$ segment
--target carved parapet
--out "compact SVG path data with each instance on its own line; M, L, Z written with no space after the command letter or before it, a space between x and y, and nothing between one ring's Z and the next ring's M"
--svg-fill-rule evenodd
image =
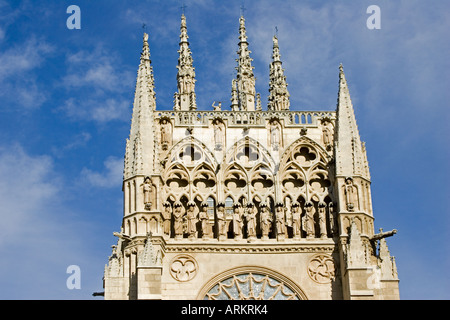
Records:
M175 126L207 126L215 118L226 120L229 127L247 125L260 126L265 127L268 120L276 118L283 122L285 127L317 127L319 119L326 118L334 121L336 115L334 111L155 111L155 118L168 118L173 119Z

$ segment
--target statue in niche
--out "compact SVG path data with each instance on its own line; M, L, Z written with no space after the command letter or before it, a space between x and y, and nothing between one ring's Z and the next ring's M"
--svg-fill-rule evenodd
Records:
M225 206L223 203L219 203L217 206L217 218L218 224L217 222L218 229L218 233L219 239L226 239L227 235L227 222L225 216Z
M318 208L319 228L320 234L320 238L327 238L326 221L326 203L322 202L320 202Z
M332 236L336 235L338 231L337 229L337 225L334 210L334 206L332 202L330 202L328 206L329 208L329 217L330 231Z
M285 198L284 213L285 211L286 224L287 226L292 227L292 212L291 199L288 197Z
M297 239L301 237L300 230L301 232L301 208L299 203L297 202L295 202L292 206L292 216L293 224L292 222L293 232L293 237Z
M277 121L272 121L270 124L270 140L273 150L277 151L279 147L280 143L280 135L278 123Z
M164 206L164 209L162 213L163 219L163 230L164 234L169 235L170 235L171 218L172 214L172 208L170 202L166 201L163 206Z
M306 212L302 219L302 230L305 231L307 239L308 238L313 238L314 236L314 210L313 203L308 201L305 205Z
M151 181L150 177L145 177L144 182L141 186L143 188L144 200L144 205L146 210L150 210L152 205L152 199L153 185Z
M235 238L236 239L241 239L242 237L242 229L243 225L242 216L242 208L240 203L236 203L234 204L233 213L233 230Z
M173 215L174 217L174 229L175 237L178 238L182 238L183 234L183 228L184 230L183 224L183 220L185 212L185 208L184 207L180 201L176 201L174 205Z
M261 221L262 239L268 239L269 232L271 231L272 221L273 221L269 209L266 204L262 204L261 207L261 218L260 216Z
M327 150L330 150L332 142L332 136L330 131L328 127L325 126L323 129L323 142Z
M277 236L277 237L282 238L284 238L286 233L286 228L285 221L283 204L282 203L278 203L275 210L276 212L275 216L276 220Z
M346 207L349 212L354 211L356 208L356 200L357 202L356 195L356 189L354 185L353 184L353 180L350 176L345 179L344 191L345 195Z
M256 205L255 207L251 201L247 205L246 222L247 220L247 234L248 238L255 238L256 236L256 215L258 211L256 207Z
M192 84L193 86L193 81L190 75L188 73L185 78L186 83L185 86L186 86L185 89L186 91L183 93L188 93L193 91Z
M222 150L224 143L224 126L222 122L218 119L215 119L214 122L214 129L215 149L218 150Z
M195 203L191 201L187 204L186 218L187 220L187 225L186 232L188 233L188 237L191 238L196 238L197 236L197 229L196 227L198 211L199 211Z
M161 143L163 150L167 150L168 146L171 144L172 140L172 136L171 123L167 119L163 119L161 122Z
M202 202L201 207L201 209L199 215L199 219L201 223L202 233L202 237L205 239L212 238L212 227L209 221L208 208L208 203L206 202Z

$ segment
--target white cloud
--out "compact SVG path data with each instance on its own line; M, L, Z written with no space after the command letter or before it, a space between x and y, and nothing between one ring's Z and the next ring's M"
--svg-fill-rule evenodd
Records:
M0 245L10 244L12 239L16 239L21 234L34 233L33 227L34 223L29 223L38 219L38 211L44 209L47 203L54 198L58 192L58 180L51 176L53 163L51 157L45 156L29 157L20 146L14 146L10 148L2 147L0 150L0 183L0 197L2 216L2 225L4 229L1 234Z
M44 87L37 79L34 71L42 66L49 55L53 52L54 48L49 44L43 40L31 35L26 42L15 45L0 53L0 97L7 101L11 101L25 108L32 109L40 107L47 99L48 93L42 88Z
M30 36L26 41L19 44L0 53L0 81L3 81L10 77L24 74L24 73L41 66L47 55L54 50L52 46L44 41L33 36Z
M60 158L64 157L67 153L69 151L75 150L86 146L89 141L90 141L92 137L90 133L86 132L81 132L77 134L70 138L66 138L66 144L60 147L52 147L52 153L56 158Z
M66 287L66 267L71 264L77 264L85 267L93 264L102 269L95 257L89 256L93 253L86 249L87 240L92 234L91 226L83 221L79 217L66 202L73 187L59 173L55 171L53 159L46 155L30 155L19 145L6 146L2 145L0 149L0 198L1 207L0 212L2 220L2 231L0 235L0 285L2 289L0 293L0 299L58 299L69 298L73 295L82 294L86 297L86 291L70 292ZM83 285L90 286L87 282L89 275L85 274ZM99 272L98 287L101 287L101 270Z
M108 98L104 100L99 98L82 100L80 99L70 98L64 102L64 104L57 110L64 112L67 116L73 120L81 120L94 121L100 123L106 123L113 120L128 121L131 119L131 108L129 100L124 99L116 100L118 99Z
M108 157L104 162L104 166L105 168L103 172L99 172L91 170L87 168L83 168L81 175L82 181L87 181L91 186L105 188L111 188L116 187L121 185L121 181L123 176L123 159L118 158L114 157Z
M64 112L70 118L77 121L81 120L94 121L100 123L105 123L115 120L129 121L131 108L130 95L134 81L134 77L129 70L124 70L121 65L118 58L112 53L107 50L99 43L92 51L88 51L81 50L67 56L66 61L68 66L66 74L63 78L61 84L66 90L71 92L71 96L75 95L83 98L69 98L57 109Z
M102 90L113 92L122 92L128 90L132 85L134 77L130 71L121 70L121 65L113 53L106 49L99 43L93 50L89 52L82 50L67 56L66 62L68 66L67 73L63 79L63 85L69 88L79 88L88 87L102 93Z

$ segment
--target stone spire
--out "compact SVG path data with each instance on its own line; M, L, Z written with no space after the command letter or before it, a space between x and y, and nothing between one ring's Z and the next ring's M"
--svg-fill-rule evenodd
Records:
M336 138L336 146L335 150L336 162L336 174L339 176L351 177L352 176L360 176L369 180L370 178L366 152L365 146L361 141L357 125L353 107L345 75L341 64L339 68L340 69L339 80L339 90L337 102Z
M239 58L235 60L238 62L237 71L237 89L238 93L239 105L240 110L245 111L255 111L255 77L253 73L254 66L253 68L251 64L253 60L250 56L251 51L248 49L248 45L245 26L245 19L241 15L240 20L239 34L240 33L239 40L239 50L237 51Z
M178 91L175 95L174 110L196 110L195 79L195 73L193 65L193 61L189 45L186 22L186 18L184 14L182 14L181 19L179 50L178 49L179 57L177 67L178 71L177 75Z
M153 172L154 154L154 139L153 112L156 108L156 103L154 85L153 70L151 66L150 53L148 42L148 34L144 33L143 46L137 76L131 123L130 135L126 142L125 162L124 171L124 180L136 175L148 175Z
M287 87L286 77L284 74L284 69L282 69L282 65L279 48L277 36L273 36L273 48L272 61L270 65L270 70L269 74L270 78L269 86L268 109L277 111L282 110L289 110L290 104L289 98L290 96Z

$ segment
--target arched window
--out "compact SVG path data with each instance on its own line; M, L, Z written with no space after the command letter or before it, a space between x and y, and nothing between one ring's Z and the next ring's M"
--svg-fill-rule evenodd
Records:
M268 268L255 266L249 266L247 267L240 267L226 271L210 280L203 288L200 292L198 298L205 300L291 300L308 299L303 292L292 280Z

